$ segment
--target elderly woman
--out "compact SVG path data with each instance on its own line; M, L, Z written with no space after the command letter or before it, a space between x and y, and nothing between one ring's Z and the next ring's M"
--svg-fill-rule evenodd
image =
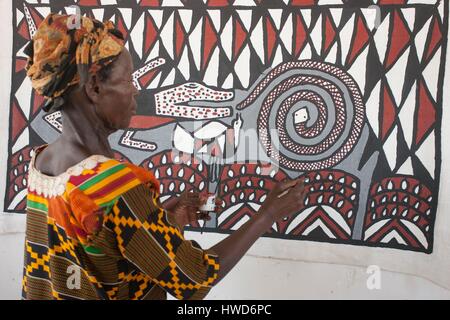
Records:
M63 117L63 132L55 142L35 148L29 168L27 204L27 222L23 292L23 299L166 299L166 292L180 299L200 299L232 269L254 242L270 228L274 222L298 211L302 205L305 191L302 183L297 180L280 183L268 196L258 213L237 231L208 250L203 250L196 242L185 240L182 228L194 220L207 218L196 213L204 199L194 192L171 200L163 207L159 201L159 185L152 173L129 162L115 160L107 138L111 133L127 127L136 109L135 97L138 93L132 82L133 62L121 35L110 22L103 23L82 17L80 29L69 29L67 22L70 16L50 14L39 27L27 50L29 57L27 72L34 89L46 98L45 111L61 110Z

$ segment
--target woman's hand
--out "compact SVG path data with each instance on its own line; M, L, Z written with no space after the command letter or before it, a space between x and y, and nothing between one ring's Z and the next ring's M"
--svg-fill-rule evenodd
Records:
M260 214L264 215L273 222L275 222L299 212L303 206L306 193L306 190L304 186L303 179L296 179L292 180L289 180L278 183L275 187L269 194L259 210Z
M257 239L270 229L274 222L300 211L304 205L304 199L306 194L303 179L298 179L281 182L277 184L274 189L270 192L259 210L259 214L255 215L229 236L212 247L209 252L219 256L220 265L218 281L220 281L237 263L244 255Z
M185 226L199 220L209 221L211 218L208 213L199 211L200 206L206 203L208 197L205 195L201 195L196 192L184 192L178 199L175 205L170 209L170 213L173 220L181 230ZM216 197L216 205L220 205L222 201Z

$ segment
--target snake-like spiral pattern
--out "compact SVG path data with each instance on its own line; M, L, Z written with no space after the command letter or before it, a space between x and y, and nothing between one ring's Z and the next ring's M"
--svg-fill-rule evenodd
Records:
M257 124L260 141L268 155L283 167L294 170L303 171L318 170L333 167L345 158L354 147L360 136L364 122L365 110L360 91L354 80L344 71L332 65L315 61L306 60L285 63L281 64L272 70L252 91L248 97L237 106L238 111L244 109L260 98L264 96L258 117ZM295 124L293 120L293 113L304 108L308 109L308 114L316 115L307 121Z

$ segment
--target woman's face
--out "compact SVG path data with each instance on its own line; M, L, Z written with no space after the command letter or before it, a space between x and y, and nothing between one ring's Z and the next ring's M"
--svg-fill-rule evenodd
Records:
M126 129L129 125L132 115L136 114L137 105L134 97L138 94L138 91L133 84L132 80L133 66L132 58L128 50L124 49L114 62L112 62L112 67L108 76L108 78L101 82L101 94L97 104L98 111L108 127L112 130Z

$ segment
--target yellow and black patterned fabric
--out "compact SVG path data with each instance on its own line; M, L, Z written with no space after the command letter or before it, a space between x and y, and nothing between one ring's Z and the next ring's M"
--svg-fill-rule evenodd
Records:
M185 239L181 231L168 220L167 213L159 204L158 183L150 172L133 164L103 157L91 156L57 177L45 176L34 167L34 159L44 146L35 151L30 164L27 203L27 225L25 245L23 292L23 299L166 299L166 292L179 299L202 299L216 282L219 269L219 259L214 253L203 251L197 243Z

